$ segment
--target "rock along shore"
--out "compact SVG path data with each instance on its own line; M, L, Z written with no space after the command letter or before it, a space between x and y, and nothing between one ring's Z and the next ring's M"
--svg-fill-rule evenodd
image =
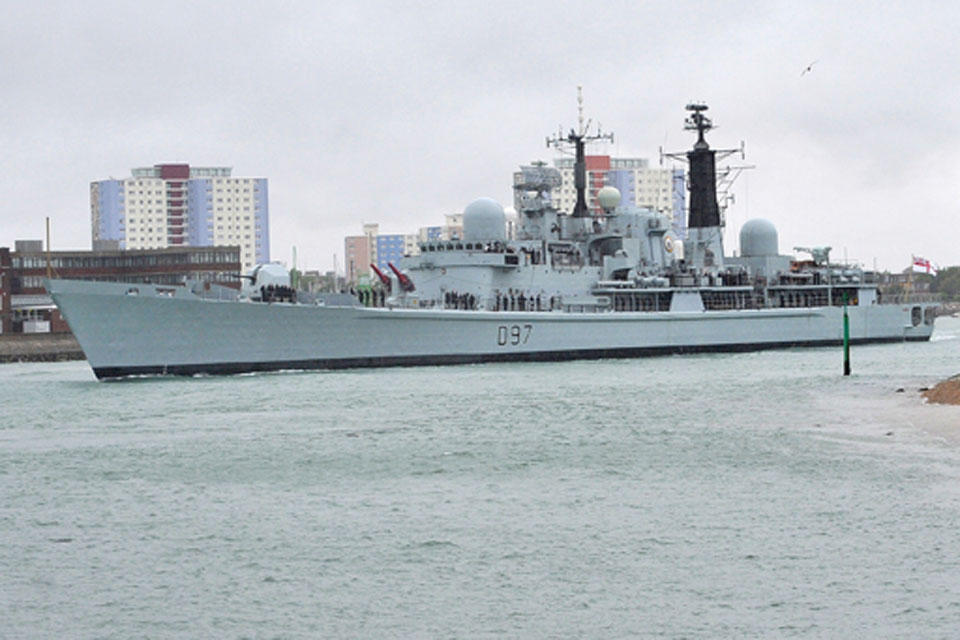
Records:
M927 390L922 392L922 396L930 403L960 405L960 374L959 374L939 383L933 387Z

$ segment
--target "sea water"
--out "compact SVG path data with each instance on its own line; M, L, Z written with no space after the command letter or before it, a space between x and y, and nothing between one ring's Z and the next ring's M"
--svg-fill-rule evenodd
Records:
M960 408L924 405L917 389L960 372L960 320L943 318L931 342L853 347L853 376L844 378L840 348L561 363L525 363L96 382L86 362L0 365L0 638L600 638L957 637L960 632Z

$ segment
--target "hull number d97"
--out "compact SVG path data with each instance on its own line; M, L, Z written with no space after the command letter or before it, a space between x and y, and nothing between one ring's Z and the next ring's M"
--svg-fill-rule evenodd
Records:
M516 346L526 344L532 332L533 324L525 324L521 325L498 325L497 342L499 346Z

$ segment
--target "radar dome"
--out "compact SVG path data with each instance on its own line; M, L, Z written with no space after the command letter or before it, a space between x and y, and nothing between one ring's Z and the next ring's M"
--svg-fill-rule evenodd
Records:
M600 205L606 212L614 209L620 204L621 198L621 192L615 187L608 185L601 188L598 192L596 197Z
M766 257L778 255L778 233L773 223L768 220L760 218L755 218L746 222L740 230L740 240L741 256L746 257Z
M498 202L489 198L480 198L470 203L463 212L463 234L465 242L490 242L506 240L506 221L504 209Z

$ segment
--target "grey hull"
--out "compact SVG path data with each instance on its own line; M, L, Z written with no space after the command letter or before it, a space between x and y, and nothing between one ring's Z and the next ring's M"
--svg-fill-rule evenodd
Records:
M99 379L148 374L230 374L270 370L453 364L498 361L560 360L717 351L742 351L785 347L839 344L842 340L842 308L836 307L685 312L611 312L593 313L432 310L274 304L204 299L181 287L136 286L125 284L56 280L47 285ZM932 323L914 323L914 305L875 304L849 307L851 340L856 343L930 339Z

